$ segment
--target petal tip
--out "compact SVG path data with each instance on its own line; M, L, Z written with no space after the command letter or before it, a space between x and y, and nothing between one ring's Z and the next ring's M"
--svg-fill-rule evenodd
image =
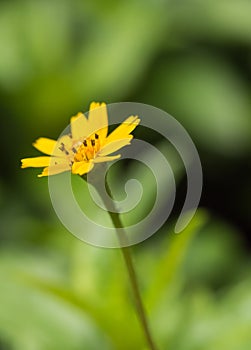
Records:
M106 103L104 102L98 102L92 101L94 102L91 102L89 109L90 110L91 110L101 107L105 107L106 105Z
M29 158L24 158L26 159L21 159L21 168L23 169L29 167Z

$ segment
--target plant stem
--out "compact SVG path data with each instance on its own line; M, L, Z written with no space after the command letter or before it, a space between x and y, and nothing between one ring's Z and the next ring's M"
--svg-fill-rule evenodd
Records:
M134 297L135 304L138 315L138 317L143 329L147 344L151 350L158 350L153 340L150 330L146 314L141 296L137 277L129 247L123 247L122 245L121 249L127 270L132 289ZM120 243L126 242L126 233L120 218L119 213L107 210L110 216L115 228L118 229L117 232ZM112 199L113 197L110 188L106 180L106 188L107 192Z

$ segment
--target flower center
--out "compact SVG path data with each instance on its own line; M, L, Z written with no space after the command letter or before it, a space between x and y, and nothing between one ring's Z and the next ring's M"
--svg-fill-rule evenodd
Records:
M88 161L95 158L96 155L100 148L100 146L99 135L95 133L94 136L92 136L86 139L79 145L77 149L74 146L73 149L72 149L75 154L74 156L74 160L75 162Z

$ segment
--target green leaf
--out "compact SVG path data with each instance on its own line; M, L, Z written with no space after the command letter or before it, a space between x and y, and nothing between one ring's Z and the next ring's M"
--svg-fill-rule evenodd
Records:
M177 276L185 255L193 238L200 230L207 220L207 214L201 210L196 213L196 214L192 220L186 228L179 234L173 234L169 236L172 233L167 234L166 238L162 244L162 253L158 255L158 259L155 265L154 272L154 276L152 276L151 284L148 291L146 293L146 301L149 308L151 310L157 305L160 298L162 297L163 293L166 293L168 289Z

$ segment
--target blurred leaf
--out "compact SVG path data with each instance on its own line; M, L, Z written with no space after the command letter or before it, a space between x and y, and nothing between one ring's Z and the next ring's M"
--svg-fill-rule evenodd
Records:
M180 33L183 40L190 39L198 40L198 38L209 39L219 42L224 42L251 43L251 24L250 19L251 5L250 1L242 0L237 1L233 0L215 0L207 1L189 0L181 3L176 3L171 7L171 11L173 19L173 24L179 36Z
M24 256L19 253L13 258L11 251L3 253L1 260L0 279L5 281L5 287L0 291L0 296L4 306L1 311L0 322L0 333L13 337L19 349L22 341L14 328L19 327L21 334L27 333L32 324L33 330L30 338L26 339L24 344L29 349L29 341L34 342L34 347L39 345L42 349L47 348L58 349L62 346L66 349L81 348L81 344L86 344L86 348L91 349L99 348L103 338L108 336L108 341L101 346L105 348L111 342L117 350L136 349L141 348L144 341L143 336L130 299L125 293L124 280L127 276L118 269L114 269L113 273L108 273L114 265L119 266L112 255L108 265L102 269L97 269L98 261L102 262L107 256L108 250L102 250L88 246L77 240L83 258L85 253L90 259L85 258L85 262L77 275L72 269L70 276L62 270L62 266L58 265L55 260L31 255ZM41 332L41 336L45 338L46 342L31 339L43 325L45 315L49 318L48 325L50 332L45 326ZM24 310L31 307L35 309L24 318ZM75 335L67 328L70 321L73 332L80 333ZM58 340L61 331L68 338L67 342L63 336ZM95 290L87 287L95 282ZM53 312L58 312L59 320L53 316ZM18 295L23 302L19 305L16 295ZM85 289L78 287L81 282ZM91 271L96 271L97 275L92 275ZM78 268L81 261L77 258ZM130 332L130 338L124 336ZM11 321L5 324L6 318ZM91 259L91 255L95 256L95 260ZM37 304L36 308L30 300Z
M245 272L239 273L242 271L242 267L245 263L246 257L243 250L240 232L239 232L228 224L215 219L209 222L203 230L203 234L197 236L190 248L188 252L184 266L184 273L187 277L189 281L189 284L209 285L217 289L227 285L229 282L233 284L242 279Z
M30 267L44 271L47 275L47 285L49 285L48 274L48 268L50 268L50 275L56 274L55 267L51 266L45 261L40 261L36 258L29 259L19 254L13 254L1 253L0 279L5 282L1 287L0 292L1 302L0 325L0 332L4 334L10 339L12 344L15 349L69 349L78 349L84 346L89 349L100 349L100 341L102 341L104 348L109 348L106 341L100 332L90 320L89 317L81 312L75 307L69 303L62 302L57 296L58 291L50 294L44 293L44 289L37 289L21 282L23 274L20 265L21 261L23 269L28 262ZM64 293L64 297L69 296Z
M131 198L131 202L137 204L129 211L121 214L121 217L125 226L132 225L141 221L150 213L156 200L156 180L151 169L144 165L144 160L148 161L152 169L159 173L159 180L158 184L159 188L163 188L164 185L166 189L171 188L172 179L168 178L167 174L159 171L159 162L156 163L156 152L150 151L143 154L138 154L137 156L140 160L140 162L134 161L126 165L126 169L123 165L119 166L120 161L117 166L113 166L108 173L108 181L110 184L116 200L121 201L125 199L126 195ZM170 167L175 178L176 186L177 186L184 172L183 165L175 149L165 140L153 145L166 159ZM138 181L139 185L134 186L142 186L142 193L140 198L138 198L139 191L134 188L129 188L128 193L125 192L125 184L132 179ZM169 198L163 197L159 198L161 207L164 208L169 200Z
M179 234L173 235L170 238L168 234L167 237L162 245L163 252L162 250L161 258L159 256L154 269L154 275L151 282L149 289L146 293L147 304L151 310L157 304L163 293L167 293L168 288L170 287L172 282L177 275L180 268L182 262L192 240L195 235L201 228L205 223L207 219L206 213L202 211L198 211L194 217L187 227Z
M114 3L111 11L101 11L99 17L96 6L92 6L91 2L81 6L78 1L74 2L63 1L60 6L56 3L40 1L35 2L26 1L21 6L17 3L4 6L3 19L3 33L7 33L9 37L0 40L4 54L0 60L0 81L4 92L8 97L9 107L17 115L20 110L25 110L24 120L27 122L36 116L36 123L40 123L43 128L54 121L58 122L81 109L87 110L88 105L91 100L105 100L109 102L120 99L133 88L148 66L155 55L156 49L161 46L162 34L166 27L165 18L161 18L163 4L153 2L143 3L139 1Z
M176 57L167 64L159 67L151 85L151 90L159 92L153 97L148 96L152 102L158 105L174 115L200 142L204 146L221 154L235 155L243 151L249 144L251 127L249 119L250 109L249 98L245 86L231 66L220 58L209 55L210 54L189 54Z

